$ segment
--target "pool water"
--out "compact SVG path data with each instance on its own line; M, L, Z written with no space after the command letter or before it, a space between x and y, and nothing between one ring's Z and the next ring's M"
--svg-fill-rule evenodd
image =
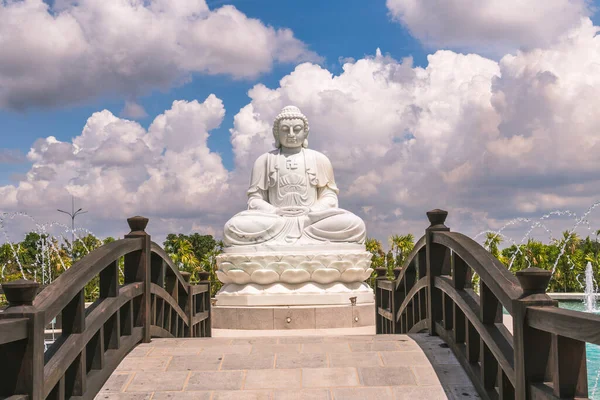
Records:
M600 400L600 381L599 377L600 371L600 346L588 343L586 346L588 381L589 398L592 399ZM579 311L586 311L582 301L559 301L559 307L562 308Z

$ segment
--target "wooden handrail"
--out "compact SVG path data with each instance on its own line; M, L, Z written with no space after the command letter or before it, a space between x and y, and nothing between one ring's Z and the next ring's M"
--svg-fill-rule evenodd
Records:
M93 398L123 358L139 343L151 341L151 337L179 337L210 336L210 282L203 282L195 286L189 283L189 274L180 273L164 250L151 241L145 230L148 219L141 217L128 218L131 231L125 238L105 245L93 251L74 264L41 292L37 283L23 280L3 284L2 288L10 305L0 315L0 340L2 360L0 364L0 398L18 398L23 395L30 400L74 398ZM45 351L44 346L44 329L59 313L62 318L62 329L56 341ZM87 284L99 276L99 298L86 309L84 300L84 290ZM124 256L124 285L119 285L119 260Z
M45 324L49 324L65 307L70 300L78 293L82 291L88 283L104 269L108 265L123 256L137 250L141 250L142 244L141 239L134 238L130 239L123 239L106 244L93 251L83 258L75 263L38 294L34 301L34 306L40 311L44 311L45 315Z
M512 302L518 299L523 295L523 291L516 277L497 259L488 251L479 244L470 238L460 233L454 232L433 232L433 243L440 244L451 250L467 263L470 268L479 275L481 280L486 284L508 312L512 314Z

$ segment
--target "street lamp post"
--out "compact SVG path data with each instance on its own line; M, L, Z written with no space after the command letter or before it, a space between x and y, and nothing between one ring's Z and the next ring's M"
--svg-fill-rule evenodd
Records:
M75 234L74 233L74 220L77 215L82 214L87 212L88 211L83 211L82 208L77 209L75 212L74 207L74 198L72 195L72 208L71 212L68 212L63 210L57 209L57 211L64 213L70 216L71 218L71 231L72 235L71 250L72 254L71 255L73 264L75 260L74 249Z

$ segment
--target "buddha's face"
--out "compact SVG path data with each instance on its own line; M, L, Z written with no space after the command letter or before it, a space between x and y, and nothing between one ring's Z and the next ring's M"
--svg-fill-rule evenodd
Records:
M283 119L279 122L279 126L278 137L280 142L283 147L294 148L301 147L303 143L307 136L303 120L298 118L299 119Z

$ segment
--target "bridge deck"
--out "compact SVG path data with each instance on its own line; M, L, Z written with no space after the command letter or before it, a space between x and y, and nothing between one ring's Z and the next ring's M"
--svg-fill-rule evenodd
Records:
M316 399L330 400L345 399L408 399L412 400L461 399L478 398L470 381L450 351L439 338L422 334L404 335L326 336L238 338L160 339L139 346L127 356L101 390L96 399L108 400L125 399L129 400L200 399Z

